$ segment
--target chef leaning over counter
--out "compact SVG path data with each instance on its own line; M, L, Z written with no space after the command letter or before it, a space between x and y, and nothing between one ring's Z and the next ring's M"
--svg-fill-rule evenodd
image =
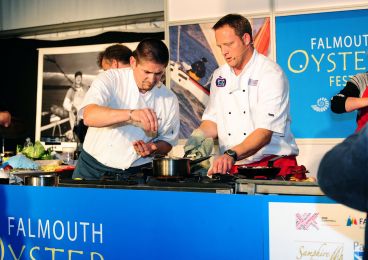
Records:
M169 61L169 53L167 47L162 41L155 39L145 39L139 43L130 60L131 68L111 69L100 74L93 82L83 102L81 110L78 112L83 119L85 124L89 126L78 162L72 178L95 179L100 179L105 175L111 175L140 172L142 167L151 163L153 154L167 154L178 141L179 127L179 107L177 98L174 93L161 83L161 78Z
M195 149L206 138L214 138L218 137L221 155L214 160L212 167L208 173L236 173L238 165L267 166L268 161L273 161L274 166L282 168L279 175L286 176L293 167L297 167L296 156L299 152L290 128L291 121L289 107L289 84L285 74L279 66L271 60L254 50L251 24L245 17L235 14L230 14L221 18L213 27L217 44L227 62L214 72L211 84L210 100L203 115L200 127L193 132L183 149L189 154L191 149Z

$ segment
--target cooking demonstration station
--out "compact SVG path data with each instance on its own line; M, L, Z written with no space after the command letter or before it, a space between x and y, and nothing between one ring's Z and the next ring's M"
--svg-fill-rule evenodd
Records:
M278 249L293 244L300 250L299 254L308 254L316 245L309 240L318 234L318 240L328 240L332 236L340 236L345 243L323 245L332 256L353 255L362 248L362 228L366 219L364 214L336 203L325 196L313 178L299 180L295 177L305 175L304 167L295 168L303 172L284 177L278 175L280 168L272 166L260 167L240 167L237 174L213 174L208 176L197 170L200 164L211 159L211 155L195 159L171 156L156 156L151 163L134 174L120 173L106 175L98 180L72 179L75 159L67 152L58 152L59 160L32 160L26 156L39 158L48 156L48 151L40 142L22 148L22 154L11 156L1 165L2 176L8 173L7 185L0 185L0 193L3 198L3 210L0 214L0 242L2 259L10 259L15 256L20 259L116 259L116 255L129 259L267 259L286 255ZM354 236L355 247L350 247L350 239L343 236ZM357 225L346 226L347 220Z
M185 0L104 0L24 1L0 0L0 39L3 65L0 110L0 260L240 260L368 260L367 192L368 94L368 6L365 0L298 1L288 0Z
M344 207L325 197L315 182L282 181L263 176L264 179L255 179L245 175L230 175L216 174L212 176L198 176L185 172L185 176L159 175L154 176L154 170L149 168L140 173L129 175L118 175L100 180L72 180L66 171L47 174L23 172L14 174L20 180L19 185L0 185L0 192L6 199L0 218L5 221L0 230L1 244L4 248L1 255L7 260L13 254L19 257L50 259L62 259L67 256L77 259L115 259L117 253L129 259L195 259L199 258L212 259L269 259L271 255L279 255L278 247L300 239L307 239L309 235L319 229L319 239L326 239L336 232L334 226L344 227L343 233L354 231L354 237L362 237L362 231L359 226L353 227L345 226L346 218L353 214L356 220L361 221L365 219L364 214ZM329 245L329 249L332 253L341 250L347 254L353 254L357 249L339 245ZM307 252L315 245L301 242L298 246ZM280 236L277 232L280 225L289 236ZM295 221L300 222L304 229L295 229ZM343 215L340 219L334 216L337 212ZM275 215L284 215L281 219L270 216Z
M6 198L0 217L3 223L0 230L1 244L4 249L1 254L6 259L10 259L12 254L30 259L63 259L68 256L77 259L115 259L117 253L129 259L261 259L269 259L271 255L280 255L279 248L294 241L300 241L298 246L307 252L316 246L306 238L318 231L318 238L323 239L343 233L354 231L356 237L362 237L361 222L365 216L342 206L323 196L263 195L229 194L234 192L234 183L183 184L177 181L172 183L160 184L137 184L135 180L125 180L86 181L60 180L59 187L43 187L8 185L0 185L0 193ZM349 255L355 251L353 247L331 244L328 249L331 253L337 250ZM357 220L359 224L350 227L345 225L349 216ZM346 230L334 231L336 224ZM296 220L304 229L295 228ZM282 236L278 233L280 225L284 232ZM338 211L341 217L335 218Z
M194 166L203 161L211 159L211 155L196 159L182 158L166 156L154 158L151 166L143 167L140 173L128 174L122 174L118 173L113 175L105 176L99 180L72 179L72 174L75 166L66 164L59 160L35 160L36 164L42 164L41 168L37 170L17 170L17 166L10 171L10 179L4 179L13 184L32 186L51 186L83 188L97 188L120 189L143 190L180 191L217 193L226 194L246 194L250 195L259 194L318 195L324 195L313 178L301 180L287 180L282 177L277 175L281 169L276 167L241 167L238 174L215 174L208 176L195 170ZM12 157L8 162L3 164L1 170L5 175L4 170L9 172L9 164L14 165L33 162L21 155ZM55 171L47 172L41 170L46 169Z

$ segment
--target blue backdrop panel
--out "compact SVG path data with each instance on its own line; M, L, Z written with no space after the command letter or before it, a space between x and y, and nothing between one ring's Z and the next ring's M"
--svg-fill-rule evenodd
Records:
M267 219L267 203L263 203L263 196L253 196L179 192L124 190L39 187L25 187L2 185L0 189L0 194L2 209L0 215L0 251L4 259L41 259L234 259L264 259L264 235Z
M368 10L355 10L353 11L346 11L276 17L276 38L277 60L288 76L290 83L290 90L292 125L292 130L297 138L343 138L353 133L356 127L355 119L357 113L335 114L330 111L330 99L344 87L349 76L367 71L368 63L368 33L367 29L368 19Z

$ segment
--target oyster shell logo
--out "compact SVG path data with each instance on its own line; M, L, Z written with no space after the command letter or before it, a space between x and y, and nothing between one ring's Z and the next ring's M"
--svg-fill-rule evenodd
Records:
M328 109L329 105L329 100L324 97L322 97L318 99L316 104L311 105L311 107L314 111L319 112L324 112Z

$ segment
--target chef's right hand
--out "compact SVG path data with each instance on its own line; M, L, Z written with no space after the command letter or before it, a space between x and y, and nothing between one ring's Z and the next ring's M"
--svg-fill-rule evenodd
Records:
M158 126L158 122L156 114L154 110L147 108L143 108L145 109L136 109L131 111L130 116L130 118L134 122L132 123L140 127L144 130L148 132L157 132Z
M224 174L228 174L230 171L235 162L234 163L234 159L230 156L225 154L219 156L214 160L212 164L212 168L210 168L207 174L208 175L217 174L215 173Z

